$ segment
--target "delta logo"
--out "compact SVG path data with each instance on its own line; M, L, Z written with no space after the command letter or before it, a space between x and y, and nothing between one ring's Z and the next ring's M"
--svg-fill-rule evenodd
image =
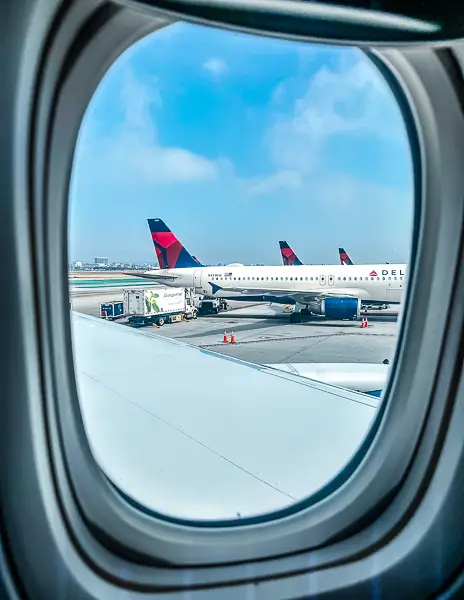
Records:
M385 269L381 271L381 275L384 276L395 276L399 275L400 276L404 276L405 272L401 269L398 270L396 269L389 270ZM374 270L372 270L369 274L369 276L374 277L379 277L378 273Z

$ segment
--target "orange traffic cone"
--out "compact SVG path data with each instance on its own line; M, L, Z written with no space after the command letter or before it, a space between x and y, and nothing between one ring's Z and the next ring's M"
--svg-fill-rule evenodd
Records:
M225 331L224 330L223 343L228 343L227 332Z
M234 331L232 331L230 343L233 344L235 343L235 338Z
M365 328L366 324L365 326L365 318L363 317L362 319L361 328Z
M367 317L366 316L365 322L365 326L366 328L370 326L369 325Z

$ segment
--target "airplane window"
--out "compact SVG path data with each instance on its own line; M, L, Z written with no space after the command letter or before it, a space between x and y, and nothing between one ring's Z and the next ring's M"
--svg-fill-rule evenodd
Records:
M158 513L192 520L240 519L274 511L316 493L343 469L362 442L383 400L372 394L385 388L387 374L381 361L394 359L403 290L397 286L372 286L371 282L392 272L407 274L413 215L413 172L406 129L395 98L375 64L360 50L267 38L179 22L163 28L134 44L111 65L94 93L81 123L71 176L69 218L69 286L72 303L73 343L80 407L93 454L108 477L127 496ZM374 335L365 335L358 299L342 292L353 279L358 285L348 290L387 308L366 311ZM358 383L371 380L373 364L378 366L375 391ZM276 372L248 368L244 363L272 365ZM331 275L310 276L325 263ZM319 362L328 369L326 377L316 368ZM265 276L273 266L281 276ZM330 381L337 386L337 394L330 393Z

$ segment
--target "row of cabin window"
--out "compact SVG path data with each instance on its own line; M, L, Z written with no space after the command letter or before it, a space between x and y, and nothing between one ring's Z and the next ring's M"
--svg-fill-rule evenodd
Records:
M357 280L362 281L363 279L362 277L356 278L358 277L338 277L338 281L342 280L345 281L347 280L352 281L352 280L357 281ZM382 280L403 280L403 276L397 277L398 276L390 277L392 276L387 277L383 276ZM298 277L292 278L294 277L281 277L280 281L294 281L292 280L298 281ZM309 281L318 280L318 276L306 278L300 277L300 281ZM224 280L241 280L241 277L225 277ZM243 280L260 280L260 278L251 277L244 277ZM273 281L275 277L261 277L262 281L266 280L266 281L270 280ZM371 281L380 280L379 276L375 277L371 277L370 276ZM365 277L363 280L368 281L369 277ZM221 278L217 276L214 279L219 280ZM279 279L277 276L275 279L277 282Z

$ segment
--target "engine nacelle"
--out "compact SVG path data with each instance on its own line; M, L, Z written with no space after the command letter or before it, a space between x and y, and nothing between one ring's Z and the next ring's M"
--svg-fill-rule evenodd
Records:
M339 297L332 298L327 298L323 299L319 302L311 302L309 305L309 310L313 313L323 315L329 318L339 320L359 320L361 312L361 299L357 298Z
M229 267L244 267L244 265L240 263L231 263L225 266Z

